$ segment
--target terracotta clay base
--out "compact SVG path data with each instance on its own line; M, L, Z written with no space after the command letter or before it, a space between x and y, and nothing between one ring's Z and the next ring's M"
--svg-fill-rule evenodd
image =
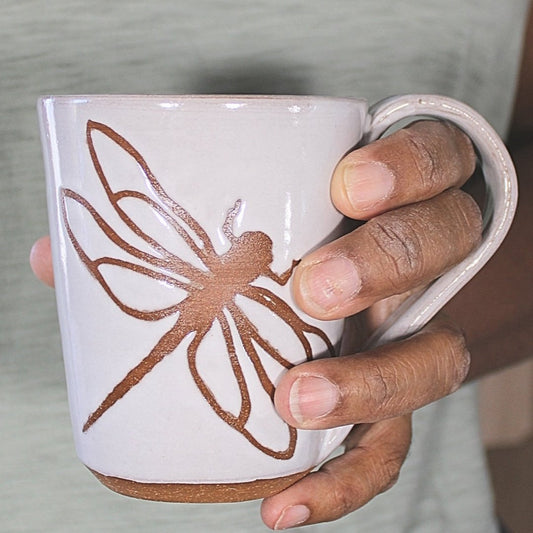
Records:
M258 480L249 482L236 483L204 484L145 483L105 475L88 468L102 484L114 491L121 494L139 499L167 502L194 503L220 503L244 501L264 498L277 493L290 486L310 472L310 470L284 477Z

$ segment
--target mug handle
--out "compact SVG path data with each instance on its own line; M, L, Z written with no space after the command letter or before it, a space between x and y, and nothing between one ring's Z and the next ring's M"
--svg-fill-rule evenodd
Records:
M370 348L409 336L423 327L485 264L499 247L510 227L517 206L518 188L516 174L510 155L500 137L484 118L468 106L451 98L434 95L401 95L382 100L369 109L369 118L362 144L367 144L382 136L388 128L403 119L419 116L442 119L452 123L466 133L472 141L478 153L487 191L487 199L483 217L483 230L481 244L461 262L432 283L422 293L411 296L374 332L365 348Z

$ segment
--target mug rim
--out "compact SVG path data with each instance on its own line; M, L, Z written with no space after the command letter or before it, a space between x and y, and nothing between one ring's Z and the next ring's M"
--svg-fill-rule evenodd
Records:
M266 104L288 105L308 104L351 104L366 105L368 100L358 97L344 97L321 95L262 94L232 94L228 93L220 94L128 94L94 93L96 94L45 94L38 97L38 104L44 104L48 103L69 104L110 103L128 103L167 104L172 105L199 102L218 104Z

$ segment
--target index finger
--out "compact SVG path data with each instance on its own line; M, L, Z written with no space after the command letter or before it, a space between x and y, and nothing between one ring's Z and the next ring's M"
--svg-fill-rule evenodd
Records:
M476 161L475 152L469 137L456 127L446 122L431 120L417 122L384 138L353 151L342 160L334 171L331 184L331 193L332 201L343 214L354 219L365 220L383 212L415 202L431 198L449 188L461 186L474 173Z

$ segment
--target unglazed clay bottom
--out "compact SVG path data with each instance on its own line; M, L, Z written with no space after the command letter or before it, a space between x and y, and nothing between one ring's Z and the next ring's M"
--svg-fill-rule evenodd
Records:
M87 467L103 485L120 494L139 499L175 503L226 503L260 499L276 494L295 483L310 472L310 470L288 476L237 483L191 484L169 483L145 483L104 475Z

